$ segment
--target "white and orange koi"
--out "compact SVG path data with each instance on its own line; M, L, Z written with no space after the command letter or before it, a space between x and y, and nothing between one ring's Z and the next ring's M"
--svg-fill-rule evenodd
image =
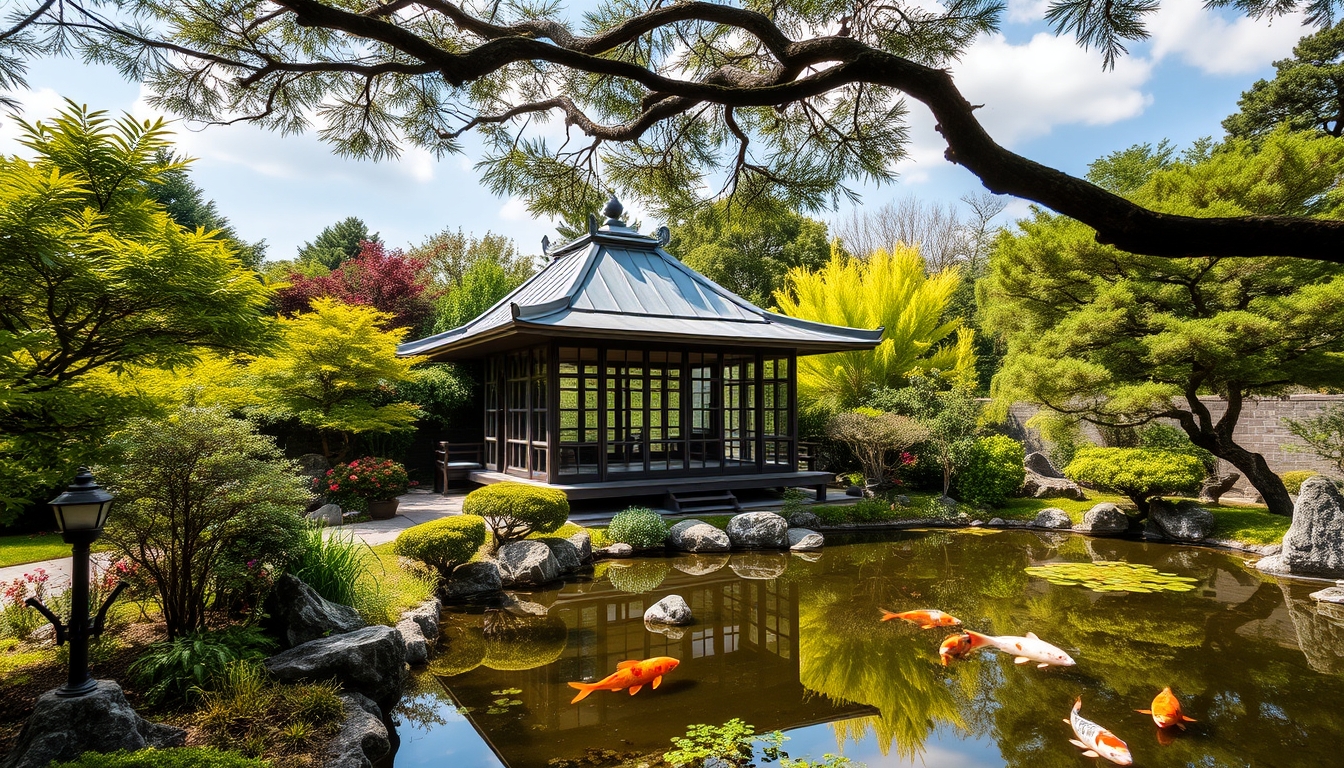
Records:
M599 681L592 683L568 682L569 686L580 691L570 703L577 703L594 691L601 690L619 691L628 688L631 696L635 695L646 683L655 689L661 684L663 675L675 669L679 664L679 660L669 657L655 657L645 660L629 660L618 662L616 671Z
M1121 740L1108 730L1081 716L1081 697L1077 697L1069 718L1063 721L1071 726L1077 739L1070 739L1070 743L1084 750L1083 757L1101 757L1117 765L1126 766L1133 764L1133 758L1125 742Z
M1075 666L1075 661L1063 650L1038 638L1034 633L1029 632L1024 636L990 636L968 630L965 634L970 637L970 651L989 646L1013 656L1015 664L1023 664L1037 661L1037 667L1043 669L1050 666Z
M931 629L936 627L959 626L963 623L955 617L936 609L930 609L912 610L898 613L882 609L883 616L880 621L889 621L899 619L919 625L921 629Z
M939 647L939 655L942 665L946 666L955 660L961 660L965 658L976 649L969 634L963 633L948 635Z

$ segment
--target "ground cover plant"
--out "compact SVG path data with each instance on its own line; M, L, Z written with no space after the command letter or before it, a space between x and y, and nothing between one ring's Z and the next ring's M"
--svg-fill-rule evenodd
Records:
M224 673L217 687L201 694L201 707L194 717L212 746L233 750L256 757L298 758L286 764L316 765L309 757L310 748L330 737L339 726L343 709L339 686L334 682L280 685L269 679L260 664L243 661L231 664Z
M112 753L88 752L75 761L51 763L50 768L273 768L272 762L210 747L178 747L161 750L150 748L133 752L123 750Z
M235 626L223 630L195 632L150 645L128 670L149 704L173 706L194 702L207 691L215 689L223 680L231 666L239 662L257 662L277 649L277 644L255 627Z

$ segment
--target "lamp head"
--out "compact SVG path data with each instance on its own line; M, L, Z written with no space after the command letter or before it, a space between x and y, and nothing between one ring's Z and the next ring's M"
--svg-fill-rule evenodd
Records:
M90 534L96 537L104 527L114 496L96 483L88 467L81 467L74 480L63 493L49 502L55 515L58 529L64 534Z

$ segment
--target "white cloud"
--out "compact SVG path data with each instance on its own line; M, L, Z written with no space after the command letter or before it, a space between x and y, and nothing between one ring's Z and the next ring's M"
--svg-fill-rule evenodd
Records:
M65 100L52 88L41 88L37 90L18 94L21 110L21 116L24 121L31 123L50 118L65 107ZM0 154L17 154L27 157L31 156L32 151L18 143L22 130L13 119L0 118Z
M1158 60L1171 56L1176 57L1208 74L1225 75L1253 73L1270 64L1273 60L1287 56L1296 42L1312 29L1302 27L1303 15L1299 11L1271 21L1255 19L1242 15L1229 22L1226 17L1196 2L1166 2L1149 19L1152 56Z
M1051 0L1008 0L1006 17L1010 22L1021 23L1032 23L1042 20Z
M535 217L527 210L526 203L522 198L514 196L508 199L500 209L497 216L502 220L511 222L522 221L530 221Z

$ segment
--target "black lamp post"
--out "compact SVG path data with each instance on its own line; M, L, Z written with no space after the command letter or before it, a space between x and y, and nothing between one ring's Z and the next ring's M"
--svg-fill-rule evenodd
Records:
M37 610L53 624L58 645L68 640L70 644L68 680L64 686L56 691L57 696L69 698L86 695L95 689L96 681L90 677L88 670L89 639L99 636L103 630L107 610L128 584L121 582L101 606L94 619L90 621L90 545L102 534L114 497L96 483L87 467L81 467L75 479L64 492L50 502L57 524L65 542L73 546L71 601L71 617L68 625L63 624L56 615L35 598L27 598L26 603Z

